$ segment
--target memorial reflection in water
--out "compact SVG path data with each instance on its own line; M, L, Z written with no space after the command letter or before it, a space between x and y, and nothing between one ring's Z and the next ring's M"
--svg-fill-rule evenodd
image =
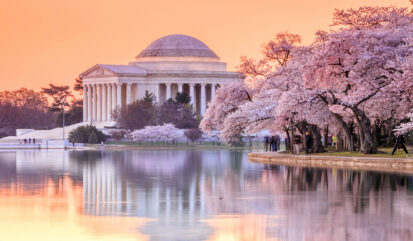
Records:
M70 151L34 151L0 152L0 223L0 237L15 240L31 239L54 240L62 235L80 240L96 239L169 240L173 239L194 240L338 240L346 238L356 240L404 240L413 238L413 176L374 172L343 170L319 169L265 165L249 163L245 152L218 151L145 151L74 152ZM24 224L26 232L17 232Z

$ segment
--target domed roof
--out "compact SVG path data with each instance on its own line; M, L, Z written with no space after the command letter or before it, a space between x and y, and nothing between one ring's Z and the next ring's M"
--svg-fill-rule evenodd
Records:
M158 39L153 42L140 53L137 57L161 57L165 56L172 57L180 56L191 57L207 57L218 58L218 56L205 44L199 40L193 37L179 34L169 35Z

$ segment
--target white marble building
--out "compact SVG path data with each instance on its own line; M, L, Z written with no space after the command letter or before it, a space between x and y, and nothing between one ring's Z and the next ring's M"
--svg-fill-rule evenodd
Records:
M84 109L83 116L84 122L103 122L112 121L112 112L117 108L123 108L128 104L144 97L146 91L154 94L158 103L162 103L170 98L174 98L177 92L187 92L191 97L191 103L198 117L203 116L209 101L214 97L216 88L221 84L240 79L239 73L226 71L227 65L207 46L199 40L186 35L169 35L154 41L137 56L134 61L126 65L114 65L98 64L80 74L84 87Z

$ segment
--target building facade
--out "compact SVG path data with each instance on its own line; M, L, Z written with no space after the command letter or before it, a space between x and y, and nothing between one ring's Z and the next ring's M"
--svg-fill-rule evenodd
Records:
M240 79L240 74L227 71L227 66L211 49L198 39L185 35L168 35L153 42L138 55L135 60L126 65L115 65L97 64L81 74L80 77L83 81L84 90L83 107L83 122L98 122L113 121L112 113L116 110L143 98L147 92L155 95L157 103L161 104L170 98L174 98L177 92L184 92L190 95L193 110L199 118L204 115L208 102L214 97L216 89L222 84Z

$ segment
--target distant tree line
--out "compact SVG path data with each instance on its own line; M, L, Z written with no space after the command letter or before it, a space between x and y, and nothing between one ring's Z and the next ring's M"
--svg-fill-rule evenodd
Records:
M40 91L36 91L25 88L11 91L7 90L0 93L0 137L11 135L15 135L16 129L50 129L62 126L63 108L65 109L65 119L66 125L74 124L82 121L83 115L83 100L75 98L73 91L81 93L83 89L81 83L81 79L76 79L73 90L68 86L59 86L51 84Z

